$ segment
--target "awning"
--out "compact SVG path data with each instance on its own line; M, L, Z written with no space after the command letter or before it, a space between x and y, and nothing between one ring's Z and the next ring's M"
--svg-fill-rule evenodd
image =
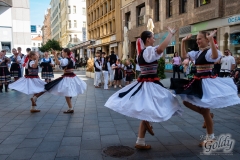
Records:
M86 47L95 43L95 41L91 40L84 42L76 45L70 48L70 50L74 50L79 49L85 47Z

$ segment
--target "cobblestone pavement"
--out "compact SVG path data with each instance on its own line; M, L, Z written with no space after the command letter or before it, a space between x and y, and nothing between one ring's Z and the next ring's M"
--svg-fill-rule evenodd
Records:
M71 115L61 113L67 109L67 105L63 97L55 96L47 93L38 99L37 104L41 112L32 114L29 112L30 106L30 96L14 91L0 94L0 160L24 159L43 160L73 160L102 160L115 159L102 154L102 150L108 146L117 145L125 145L134 148L140 120L124 116L104 107L106 100L117 90L111 88L110 90L96 89L93 86L93 80L86 78L83 71L79 71L77 75L87 82L88 88L84 94L72 99L74 105L75 113ZM146 138L146 143L152 145L152 149L148 151L139 151L135 150L135 154L127 158L130 159L164 159L173 160L177 159L182 160L213 159L217 160L224 159L228 160L232 159L236 160L240 158L240 105L221 109L213 110L214 116L215 135L230 133L235 141L233 155L214 155L208 156L199 154L204 150L198 147L201 135L205 135L205 130L202 128L203 118L199 115L183 107L185 112L182 117L176 116L165 122L153 124L155 136L152 136L147 133ZM167 84L167 79L162 82Z

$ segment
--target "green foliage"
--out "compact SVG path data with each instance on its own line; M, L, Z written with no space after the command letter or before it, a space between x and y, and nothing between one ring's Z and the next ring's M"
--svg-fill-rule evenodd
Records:
M159 78L162 79L166 78L165 71L165 59L164 58L160 58L158 61L158 68L157 73Z
M53 39L52 40L48 40L45 45L44 44L41 48L40 46L39 49L41 52L50 51L51 47L53 50L60 51L62 49L59 42Z

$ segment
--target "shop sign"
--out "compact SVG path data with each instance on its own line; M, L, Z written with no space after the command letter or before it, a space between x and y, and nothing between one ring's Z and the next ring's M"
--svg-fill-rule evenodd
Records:
M231 24L236 23L240 23L240 15L236 15L238 16L229 17L228 19L228 23Z

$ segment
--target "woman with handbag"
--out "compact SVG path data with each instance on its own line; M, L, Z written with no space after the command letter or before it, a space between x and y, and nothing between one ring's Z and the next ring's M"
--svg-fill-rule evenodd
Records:
M208 34L207 32L201 31L197 36L197 44L199 48L199 51L192 51L187 53L185 49L185 42L192 37L189 35L182 39L181 48L182 58L186 58L188 56L195 62L196 72L192 80L181 80L182 84L180 86L180 80L179 82L172 80L172 82L176 84L171 84L171 89L175 90L177 94L179 94L183 101L183 104L188 108L202 115L205 121L207 134L205 140L199 144L200 147L213 144L215 140L213 129L213 122L212 117L214 116L210 113L210 109L222 108L233 105L240 104L240 100L237 94L237 88L233 82L232 78L220 78L215 75L213 75L212 70L214 63L219 60L222 54L216 47L214 43L214 36L217 31L215 30Z
M68 104L68 110L67 110L62 113L74 113L73 107L71 102L71 98L78 95L79 94L83 94L86 89L87 86L85 82L75 75L73 71L74 69L74 60L71 54L72 54L70 50L71 49L66 48L62 50L62 54L63 58L64 59L58 60L57 54L56 52L52 50L52 54L53 54L55 58L56 64L61 66L64 70L64 74L59 78L52 81L45 85L45 89L52 94L60 96L65 96L67 104Z
M181 65L182 61L181 63L181 58L178 54L178 52L175 52L172 60L173 68L173 78L175 78L175 74L177 71L178 77L179 80L180 78L180 67L183 67Z
M176 30L168 27L168 31L169 33L165 40L158 46L153 46L154 42L155 42L153 33L149 31L143 31L138 41L137 45L138 55L138 63L141 69L141 73L137 81L130 84L121 89L111 96L105 104L105 106L115 111L127 116L139 119L141 120L139 127L138 137L136 143L135 148L140 149L146 150L151 148L151 146L145 143L145 135L147 130L151 135L154 135L153 129L149 122L161 122L169 120L173 115L181 115L182 111L183 111L176 97L167 89L163 87L157 74L158 60L163 56L163 52L176 32Z

